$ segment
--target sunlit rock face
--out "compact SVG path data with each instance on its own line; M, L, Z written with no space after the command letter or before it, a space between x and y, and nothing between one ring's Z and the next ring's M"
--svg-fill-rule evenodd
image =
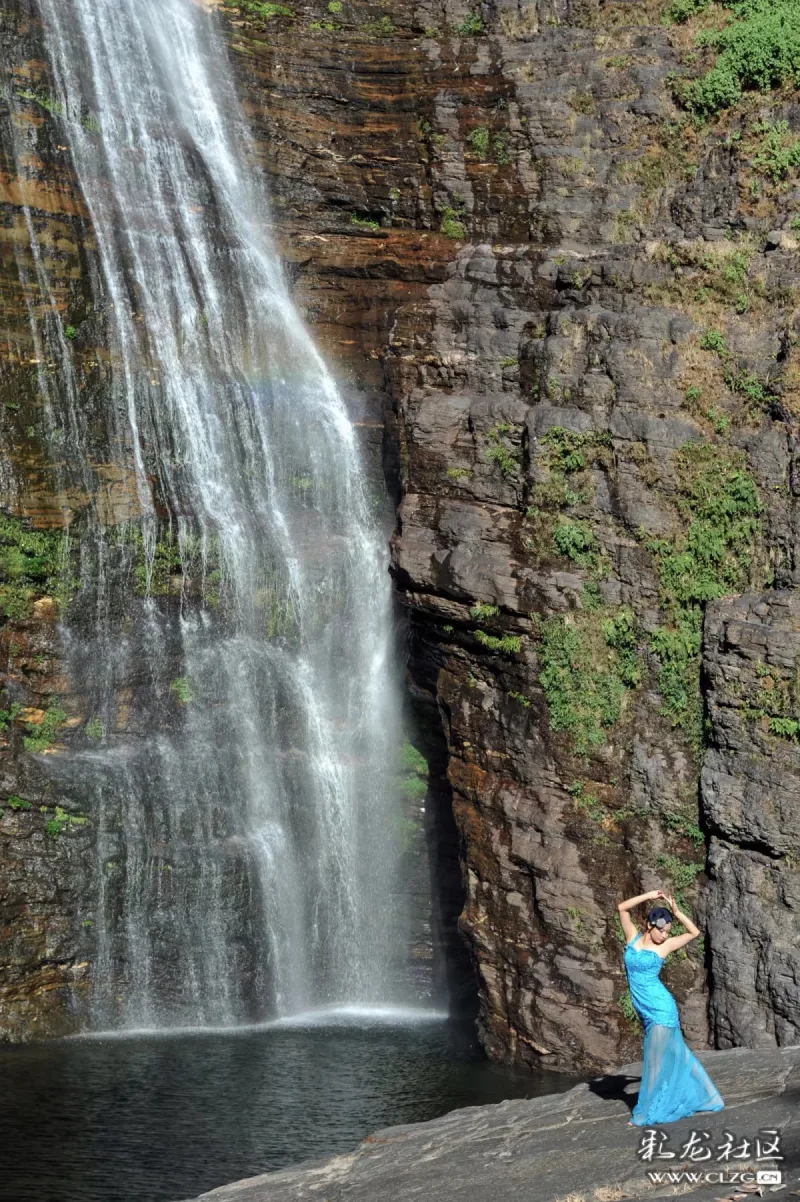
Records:
M366 4L312 5L267 17L252 4L223 5L218 13L270 203L262 218L287 264L294 298L328 361L377 467L380 450L398 509L391 570L408 621L409 691L436 786L427 814L437 895L433 938L451 951L451 987L466 1001L477 980L482 1039L493 1058L566 1069L603 1067L633 1057L642 1034L629 1022L615 909L619 897L659 886L671 889L706 922L705 937L664 969L693 1045L796 1041L796 998L755 963L759 932L784 925L792 905L785 875L740 906L752 874L789 869L793 849L758 849L774 866L753 866L749 830L762 827L765 796L747 790L748 829L734 830L699 777L720 772L721 734L704 726L705 695L718 652L700 669L703 608L716 594L795 588L796 241L787 197L753 169L754 149L681 124L667 77L680 71L688 34L661 26L659 5L589 3L469 10L463 5L385 10ZM90 480L65 483L63 467L28 430L43 385L23 296L37 287L21 205L28 202L49 252L54 303L78 332L72 343L86 407L105 387L108 332L91 299L93 239L52 112L27 100L12 120L24 154L11 162L12 132L5 132L7 239L23 267L4 269L2 301L10 351L4 419L15 469L6 482L13 510L57 526L64 505L79 513L90 495L120 522L140 504L129 473L114 474L100 415ZM4 42L19 93L50 89L35 8L15 7ZM46 714L48 696L67 697L60 665L35 649L9 661L31 704ZM785 716L752 704L740 718L762 754L781 761L794 755L792 727L769 727L770 716L795 720L790 689ZM67 888L48 912L69 914L57 978L63 984L90 956ZM747 1030L734 1022L735 947L745 948L758 1018ZM41 837L42 853L55 865L68 843ZM55 989L36 1003L60 1015L65 995ZM4 646L19 640L17 619L3 629ZM5 809L3 821L20 827L27 814ZM86 829L68 831L76 857ZM33 617L26 638L45 638ZM724 773L741 771L729 754Z

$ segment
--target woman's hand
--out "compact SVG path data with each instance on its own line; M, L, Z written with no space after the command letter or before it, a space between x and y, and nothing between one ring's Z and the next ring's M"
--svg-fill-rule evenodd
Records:
M673 896L663 891L657 891L657 896L665 901L673 913L677 912L677 904Z

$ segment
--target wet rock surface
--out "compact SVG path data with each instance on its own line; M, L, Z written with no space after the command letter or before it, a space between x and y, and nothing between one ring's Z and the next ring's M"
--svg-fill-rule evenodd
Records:
M627 1126L630 1109L635 1100L641 1066L636 1062L558 1095L457 1110L431 1122L383 1129L369 1136L353 1152L234 1183L201 1195L222 1202L293 1202L324 1197L329 1202L396 1202L428 1196L472 1202L492 1200L580 1198L587 1202L605 1199L643 1199L685 1193L694 1198L715 1199L729 1196L735 1186L712 1183L655 1184L648 1179L647 1170L718 1172L731 1167L746 1172L761 1168L779 1168L789 1189L797 1188L800 1165L799 1047L753 1052L743 1048L700 1055L726 1101L725 1111L687 1118L660 1128L668 1137L655 1148L676 1156L646 1161L639 1154L645 1129ZM757 1161L756 1139L769 1143L764 1131L780 1130L779 1153L785 1159ZM734 1136L733 1147L745 1154L727 1165L716 1157L729 1131ZM708 1152L708 1160L691 1159Z

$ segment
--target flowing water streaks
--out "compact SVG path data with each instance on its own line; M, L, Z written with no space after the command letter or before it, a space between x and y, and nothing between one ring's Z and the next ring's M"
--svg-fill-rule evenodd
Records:
M403 926L392 902L398 852L392 824L398 721L392 669L392 623L385 540L371 509L358 446L340 394L292 304L277 255L265 230L267 205L213 16L190 0L38 0L57 94L54 110L77 175L97 247L94 306L108 351L100 422L114 469L130 473L138 520L108 525L96 504L84 521L80 603L64 628L74 674L84 685L103 733L99 746L54 757L63 782L84 796L98 831L94 988L90 1027L233 1026L329 1004L390 1002L398 996L388 977ZM50 332L47 353L59 363L70 455L86 487L95 469L72 365L73 350L60 331Z

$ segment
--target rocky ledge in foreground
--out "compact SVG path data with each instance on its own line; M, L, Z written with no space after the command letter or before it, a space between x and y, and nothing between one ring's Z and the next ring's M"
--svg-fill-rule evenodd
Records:
M720 1173L727 1165L717 1156L728 1132L734 1137L734 1152L743 1152L742 1140L750 1141L748 1158L730 1159L727 1167L743 1170L781 1168L784 1184L775 1197L800 1196L800 1045L778 1049L736 1049L699 1054L726 1101L724 1112L696 1116L663 1126L669 1137L660 1150L676 1152L675 1158L644 1161L639 1154L645 1131L626 1125L638 1088L641 1064L633 1063L561 1094L456 1110L434 1121L386 1128L369 1136L353 1151L230 1184L201 1196L220 1202L422 1202L523 1202L603 1202L691 1193L695 1199L727 1198L736 1187L719 1183L693 1185L650 1182L647 1170ZM756 1138L768 1129L779 1129L782 1160L757 1160ZM701 1162L681 1155L693 1131L704 1136L700 1150L709 1149L711 1158ZM764 1195L773 1191L768 1183L757 1191Z

